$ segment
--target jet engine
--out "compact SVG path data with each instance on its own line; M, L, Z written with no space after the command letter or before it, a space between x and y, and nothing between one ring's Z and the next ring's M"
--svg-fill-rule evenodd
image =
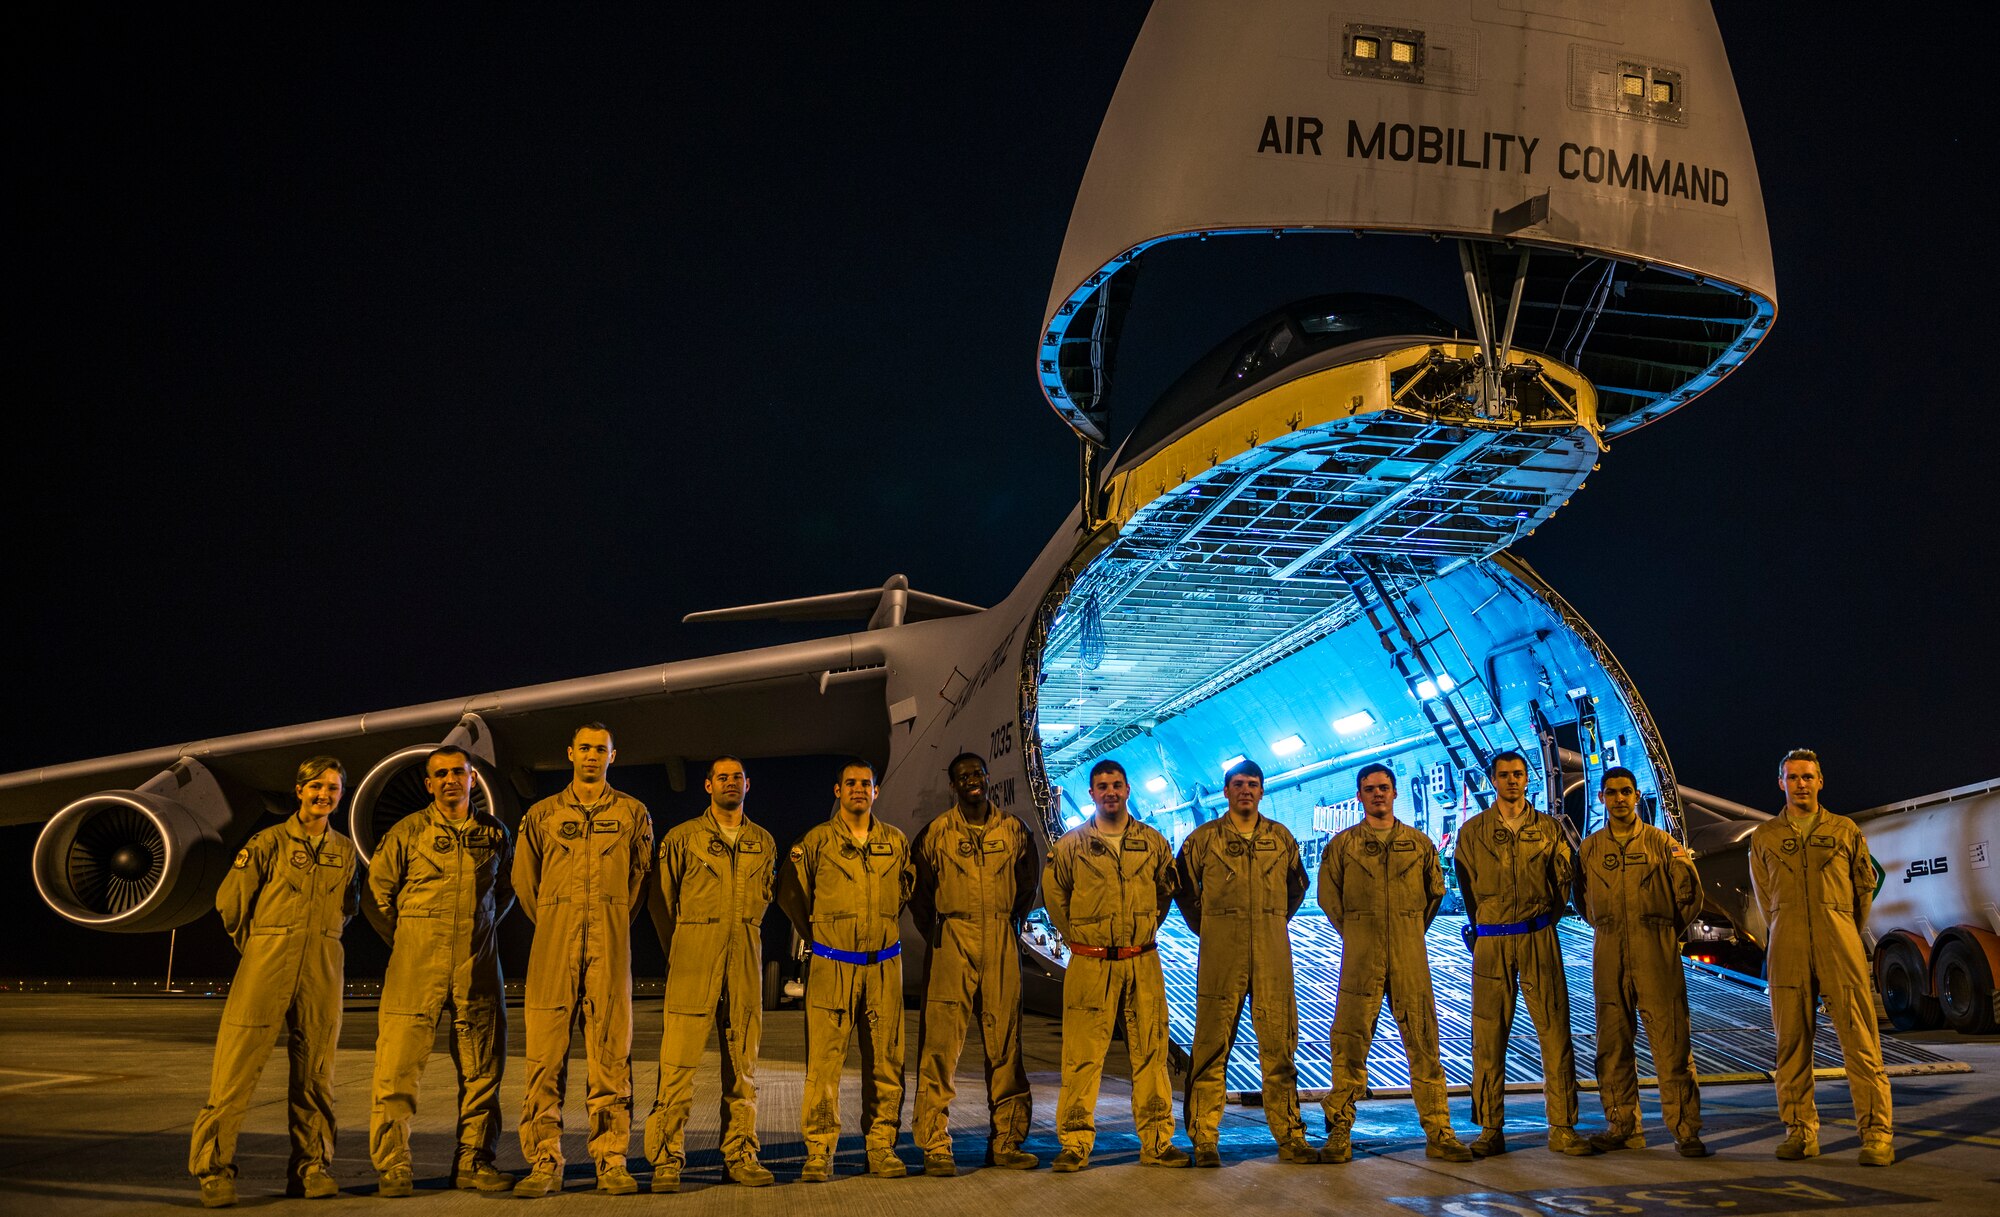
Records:
M187 924L206 913L235 851L267 810L258 796L229 788L199 761L186 757L134 790L105 790L71 802L48 821L36 842L32 874L42 898L58 915L87 928L120 932L152 932Z

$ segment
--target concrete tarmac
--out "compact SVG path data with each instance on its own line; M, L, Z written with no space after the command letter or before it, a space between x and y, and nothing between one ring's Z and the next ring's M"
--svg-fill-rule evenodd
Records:
M953 1124L960 1178L925 1178L906 1129L900 1149L913 1177L886 1181L863 1176L859 1134L844 1136L831 1185L799 1185L803 1018L795 1008L767 1015L759 1118L764 1160L778 1175L778 1186L754 1191L723 1182L717 1147L718 1091L712 1045L697 1093L688 1172L677 1196L597 1196L584 1147L581 1051L574 1047L567 1120L568 1191L537 1203L564 1212L674 1208L678 1213L815 1214L857 1213L990 1216L1012 1212L1205 1214L1234 1209L1396 1217L1737 1217L1821 1209L1972 1216L2000 1212L2000 1037L1918 1036L1974 1072L1894 1078L1900 1162L1888 1169L1861 1168L1844 1084L1820 1083L1824 1157L1795 1164L1772 1158L1782 1134L1769 1084L1709 1086L1702 1093L1710 1160L1682 1160L1660 1128L1653 1092L1644 1092L1650 1147L1579 1160L1543 1149L1540 1101L1524 1094L1508 1098L1510 1154L1465 1166L1425 1160L1421 1132L1407 1100L1365 1102L1355 1124L1356 1159L1345 1166L1281 1164L1255 1108L1227 1108L1221 1171L1165 1170L1138 1166L1122 1047L1115 1044L1098 1113L1099 1144L1089 1169L1077 1175L1051 1175L1060 1048L1056 1021L1028 1015L1024 1039L1037 1113L1028 1149L1043 1156L1043 1168L1029 1173L983 1168L985 1113L976 1042L961 1067ZM198 1207L197 1189L185 1172L189 1127L205 1096L221 998L0 991L0 1214L132 1214ZM521 1202L450 1188L456 1077L441 1044L427 1069L413 1131L419 1192L406 1200L379 1199L365 1152L369 1078L376 1021L372 998L349 997L336 1070L342 1196L325 1203L285 1198L285 1057L279 1050L269 1060L239 1142L239 1207L276 1213L493 1213L486 1205ZM633 1173L648 1182L638 1136L656 1084L661 1002L643 995L636 1003ZM502 1169L523 1170L515 1133L523 1075L518 995L511 1007ZM850 1130L858 1112L858 1064L851 1056L841 1103ZM1583 1097L1585 1132L1603 1124L1594 1095ZM1453 1097L1454 1119L1468 1137L1464 1097ZM1308 1131L1323 1134L1316 1104L1307 1104ZM913 1076L917 1026L912 1012L908 1039Z

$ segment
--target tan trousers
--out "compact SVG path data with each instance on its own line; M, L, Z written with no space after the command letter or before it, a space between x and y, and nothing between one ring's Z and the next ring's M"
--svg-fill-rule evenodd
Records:
M867 1148L871 1151L892 1149L899 1134L904 1086L904 1023L902 1007L902 962L900 957L873 964L850 964L818 957L811 959L806 986L806 1045L807 1067L802 1104L802 1130L808 1157L833 1155L840 1133L838 1098L839 1082L849 1043L858 1030L861 1061L861 1102Z
M1382 1005L1386 998L1399 1029L1409 1067L1413 1101L1428 1139L1436 1140L1452 1131L1448 1111L1446 1078L1442 1070L1433 993L1426 974L1404 988L1417 991L1405 995L1392 980L1378 986L1371 980L1357 988L1340 987L1331 1032L1332 1077L1330 1089L1322 1104L1330 1135L1345 1135L1352 1129L1357 1102L1367 1092L1367 1060Z
M617 966L605 961L585 961L580 979L581 1003L544 1007L529 1004L524 1007L526 1076L520 1135L523 1157L530 1165L541 1163L560 1173L564 1163L562 1147L562 1106L572 1034L578 1022L585 1028L586 1104L589 1131L588 1154L599 1166L624 1165L630 1140L631 1112L631 1014L628 960L620 958L626 973L600 981L591 975Z
M338 1042L342 1011L339 999L307 1002L295 996L284 1015L285 1040L290 1067L287 1097L291 1146L287 1178L297 1182L308 1165L331 1166L336 1138L332 1083L334 1050ZM232 1010L226 1005L216 1047L208 1100L195 1119L188 1168L197 1178L236 1173L235 1154L239 1130L264 1067L272 1051L278 1028L269 1024L244 1024L231 1021Z
M913 1123L914 1140L927 1153L950 1154L949 1109L955 1095L954 1077L970 1028L977 1026L984 1054L989 1116L989 1147L1018 1147L1028 1136L1032 1117L1031 1094L1021 1053L1021 996L1018 949L1009 936L987 968L962 957L941 959L940 954L958 951L948 938L931 952L920 1028L919 1071Z
M645 1125L645 1154L655 1167L670 1166L677 1171L685 1167L685 1130L692 1111L696 1072L713 1025L721 1032L721 1153L728 1162L756 1159L761 1149L756 1126L756 1069L761 1043L761 987L725 981L717 1006L703 1015L667 1010L661 1048L659 1085L655 1103Z
M1524 934L1480 937L1475 940L1473 967L1473 1057L1472 1114L1482 1128L1503 1127L1506 1053L1518 999L1523 995L1540 1043L1548 1126L1574 1128L1577 1118L1578 1098L1566 981L1556 929L1547 927Z
M1858 1128L1863 1144L1891 1139L1893 1131L1892 1096L1883 1064L1872 994L1863 989L1842 985L1824 991L1828 1013L1840 1043ZM1777 1044L1776 1077L1780 1119L1790 1128L1817 1135L1819 1123L1814 1095L1813 1054L1816 1003L1821 993L1817 985L1771 986L1770 993Z
M1072 955L1065 970L1061 1084L1058 1103L1058 1137L1062 1147L1088 1157L1095 1142L1095 1109L1100 1090L1103 1064L1121 1011L1132 1071L1132 1102L1135 1126L1144 1153L1156 1154L1171 1145L1174 1127L1168 1064L1168 1016L1163 975L1157 953L1149 952L1136 958L1112 961Z
M449 1052L459 1079L458 1142L454 1157L454 1172L480 1162L491 1163L497 1152L501 1121L499 1091L506 1046L504 1013L494 998L476 998L446 1003L438 1013L381 1013L378 1033L370 1126L370 1157L377 1172L412 1165L407 1133L424 1069L433 1049L439 1020L450 1017Z
M1184 1101L1184 1118L1191 1141L1197 1145L1217 1145L1222 1110L1226 1100L1226 1067L1235 1043L1244 999L1248 996L1259 1055L1264 1113L1273 1139L1280 1144L1303 1139L1304 1133L1298 1100L1295 1062L1298 1032L1295 1001L1263 1001L1257 987L1247 975L1232 991L1198 995L1189 1080ZM1285 998L1291 998L1290 986L1283 986Z
M1700 1097L1693 1075L1685 978L1678 954L1648 959L1646 967L1621 967L1593 973L1598 1041L1596 1072L1607 1129L1631 1135L1641 1128L1635 1045L1638 1019L1642 1014L1658 1080L1662 1116L1666 1127L1677 1142L1697 1137L1701 1128Z

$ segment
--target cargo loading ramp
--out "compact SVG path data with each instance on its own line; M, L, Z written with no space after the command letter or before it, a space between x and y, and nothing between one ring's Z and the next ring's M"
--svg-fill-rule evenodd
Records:
M1697 1079L1708 1084L1771 1081L1777 1053L1768 1000L1758 985L1687 962L1685 968L1690 1009L1691 1045ZM1298 1085L1301 1098L1318 1099L1330 1086L1330 1034L1339 979L1340 939L1324 916L1309 907L1290 921L1299 1016ZM1440 916L1427 935L1444 1073L1453 1094L1468 1094L1472 1077L1471 958L1460 937L1461 917ZM1567 917L1558 925L1569 991L1573 1041L1580 1085L1595 1089L1596 1013L1591 980L1592 933L1581 921ZM1170 1037L1182 1062L1193 1040L1198 942L1176 911L1158 935L1170 1011ZM1385 1003L1378 1017L1368 1062L1369 1093L1376 1098L1409 1094L1410 1079L1400 1033ZM1506 1079L1509 1091L1541 1091L1543 1074L1533 1026L1524 1006L1518 1008L1508 1047ZM1259 1094L1261 1086L1255 1038L1246 1008L1227 1070L1226 1089L1235 1100ZM1971 1068L1920 1046L1884 1038L1883 1062L1891 1076L1966 1071ZM1815 1069L1840 1070L1842 1058L1832 1026L1822 1017L1816 1026ZM1638 1074L1647 1086L1656 1076L1642 1018L1637 1044Z

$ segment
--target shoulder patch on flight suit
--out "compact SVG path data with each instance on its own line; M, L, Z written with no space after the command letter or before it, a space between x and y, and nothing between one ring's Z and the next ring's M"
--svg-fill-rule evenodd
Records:
M795 861L803 861L805 852L802 846L795 845L789 852L789 857Z
M608 819L591 821L591 830L594 834L617 833L621 827L617 821Z
M563 839L576 839L582 835L582 826L574 821L565 821L558 826L558 835Z
M289 856L289 862L293 867L303 869L311 864L311 857L305 849L301 848L292 850Z
M1789 854L1796 853L1800 848L1799 843L1796 837L1788 836L1782 839L1780 848L1785 853Z
M242 869L247 867L250 859L250 850L246 847L239 851L234 860L233 867L237 869Z

